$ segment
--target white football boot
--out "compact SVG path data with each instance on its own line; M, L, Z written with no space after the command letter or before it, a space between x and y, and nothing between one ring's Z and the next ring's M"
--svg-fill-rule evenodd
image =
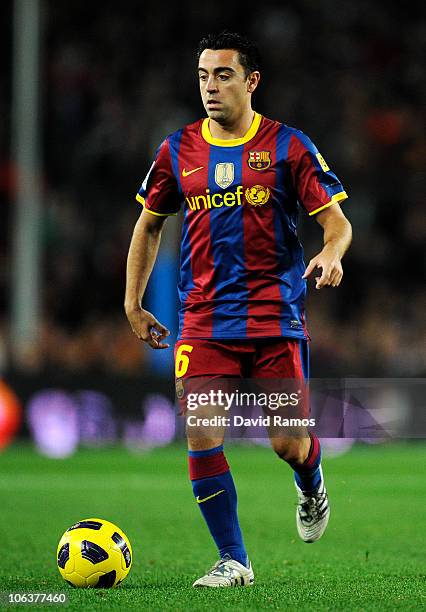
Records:
M324 482L322 470L320 465L321 481L317 490L312 493L304 493L295 482L298 498L298 503L296 513L296 521L298 533L301 539L308 544L316 541L321 538L327 526L329 520L330 510L327 493Z
M193 584L194 587L224 587L249 586L254 583L254 574L250 563L248 568L234 559L223 558L216 562L209 572L204 576L196 580Z

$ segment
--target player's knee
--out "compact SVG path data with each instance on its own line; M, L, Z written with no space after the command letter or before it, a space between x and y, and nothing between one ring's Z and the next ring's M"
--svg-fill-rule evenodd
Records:
M221 437L215 438L206 437L202 429L201 428L197 435L192 434L191 437L188 437L188 446L189 450L194 451L199 451L210 450L219 446L222 445L224 440Z
M303 438L301 439L292 439L294 440L274 438L276 439L272 439L272 447L275 452L279 458L289 463L303 463L304 460L305 450L303 442Z

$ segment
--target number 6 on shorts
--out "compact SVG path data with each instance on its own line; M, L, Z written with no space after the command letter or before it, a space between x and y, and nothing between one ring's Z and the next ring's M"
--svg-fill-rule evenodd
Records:
M184 353L191 353L193 349L193 346L186 344L182 344L178 349L176 354L175 365L175 377L179 378L183 377L186 373L188 369L189 365L189 355Z

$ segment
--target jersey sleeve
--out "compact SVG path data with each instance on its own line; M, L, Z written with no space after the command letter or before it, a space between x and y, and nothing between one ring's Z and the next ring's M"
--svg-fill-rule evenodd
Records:
M179 211L180 207L180 199L178 185L173 171L170 151L168 139L165 139L158 149L153 163L140 188L136 196L136 200L142 204L147 211L155 215L162 216L176 215Z
M298 199L309 215L313 215L337 202L345 200L348 196L337 176L331 170L313 142L303 132L297 131L292 136L289 143L288 160L291 169L294 187L297 193Z

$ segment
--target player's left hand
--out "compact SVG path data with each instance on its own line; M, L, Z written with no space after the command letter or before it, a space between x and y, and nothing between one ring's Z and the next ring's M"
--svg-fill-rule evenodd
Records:
M316 290L326 286L337 287L340 283L343 276L343 272L340 255L336 247L331 244L326 244L320 253L311 259L302 278L306 279L312 272L315 268L322 269L321 276L315 277L316 285Z

